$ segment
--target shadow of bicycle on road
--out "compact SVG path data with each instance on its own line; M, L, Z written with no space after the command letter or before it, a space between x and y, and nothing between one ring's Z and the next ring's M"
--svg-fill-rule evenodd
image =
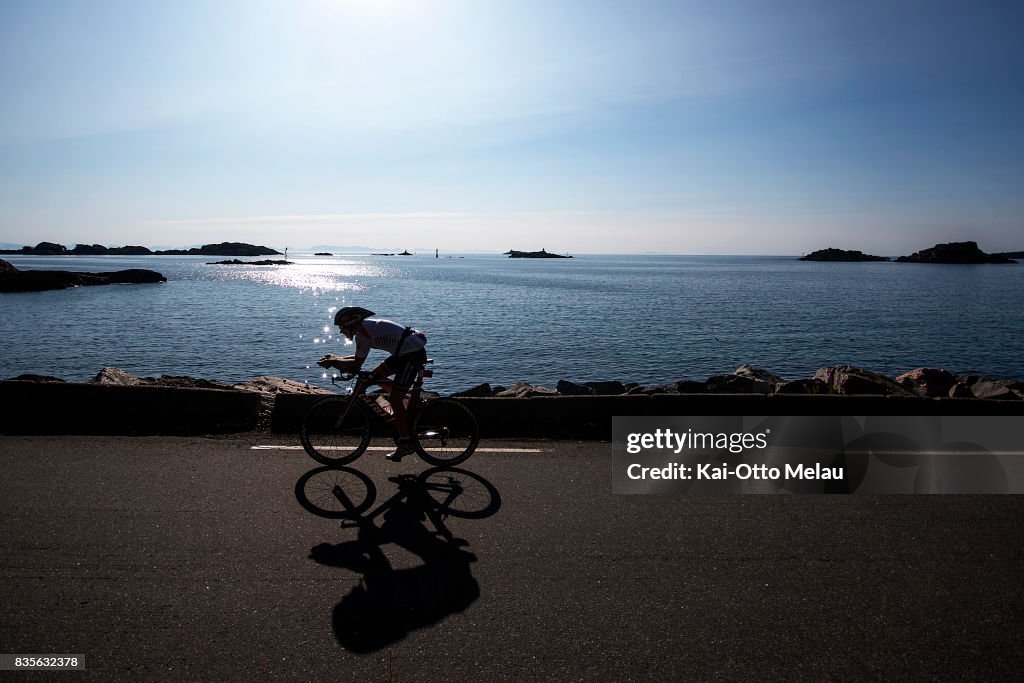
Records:
M397 493L370 512L376 491L371 479L354 468L318 468L302 476L296 484L296 495L303 507L325 517L342 518L342 528L357 528L357 538L335 544L323 543L312 548L309 558L323 565L348 569L362 575L360 584L347 593L333 610L332 625L337 640L345 649L361 654L374 652L404 638L411 631L437 624L449 615L464 611L480 596L480 588L469 567L477 559L464 539L456 538L444 523L449 516L480 519L496 514L502 502L496 488L483 477L463 469L431 468L418 475L400 475L388 479L397 485ZM393 543L420 558L424 563L413 568L396 570L382 548Z

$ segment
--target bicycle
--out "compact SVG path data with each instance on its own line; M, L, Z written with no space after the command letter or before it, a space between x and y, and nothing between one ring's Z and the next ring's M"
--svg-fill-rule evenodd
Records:
M394 418L384 398L372 398L366 394L368 388L391 380L376 379L371 372L361 371L331 377L332 384L357 380L349 396L333 395L319 399L305 413L300 430L300 438L305 451L315 460L329 466L339 466L353 462L367 450L372 436L374 422L382 422L394 431ZM427 463L438 466L452 466L463 462L471 456L479 443L479 429L475 417L465 405L452 398L423 399L422 392L423 380L434 373L425 367L420 369L404 400L409 422L409 435L415 451Z

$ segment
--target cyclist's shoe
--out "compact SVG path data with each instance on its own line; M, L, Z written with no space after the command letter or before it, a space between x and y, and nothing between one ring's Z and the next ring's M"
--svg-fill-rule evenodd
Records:
M387 459L393 462L399 462L404 457L413 453L414 452L412 447L408 441L400 441L397 446L396 450L384 456Z

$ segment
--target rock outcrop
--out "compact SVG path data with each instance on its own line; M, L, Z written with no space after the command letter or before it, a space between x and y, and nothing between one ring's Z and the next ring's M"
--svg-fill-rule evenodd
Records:
M496 396L510 398L526 398L534 396L557 395L555 390L545 387L532 385L524 381L514 383L513 387L504 390L497 393Z
M158 272L144 269L130 269L118 271L90 273L55 270L19 270L6 261L0 260L0 292L27 292L74 288L80 286L90 286L114 284L134 284L166 282L167 278Z
M822 368L817 371L815 377L823 382L832 394L881 395L913 396L914 392L902 386L893 380L880 374L854 366L843 365L830 368Z
M1003 256L983 252L974 241L938 244L931 248L920 251L908 256L902 256L896 259L899 262L947 264L1012 264L1017 262Z
M957 382L957 378L944 369L926 368L919 368L907 372L897 377L895 381L902 386L920 395L931 397L938 397L949 396L952 388Z

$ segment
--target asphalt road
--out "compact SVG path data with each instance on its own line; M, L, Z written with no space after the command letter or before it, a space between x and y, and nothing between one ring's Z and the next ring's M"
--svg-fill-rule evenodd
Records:
M412 497L375 521L385 529L373 537L309 513L296 501L295 483L316 465L291 440L248 434L232 438L0 437L0 653L74 653L84 655L87 679L461 680L894 679L1004 678L1024 671L1024 502L1022 496L612 496L610 445L601 443L491 442L485 446L537 451L479 453L465 466L479 477L459 476L494 511L484 479L500 494L500 509L483 519L446 518L441 526L462 543L444 541ZM398 489L387 477L426 470L418 459L387 463L376 452L355 465L376 484L378 505Z

